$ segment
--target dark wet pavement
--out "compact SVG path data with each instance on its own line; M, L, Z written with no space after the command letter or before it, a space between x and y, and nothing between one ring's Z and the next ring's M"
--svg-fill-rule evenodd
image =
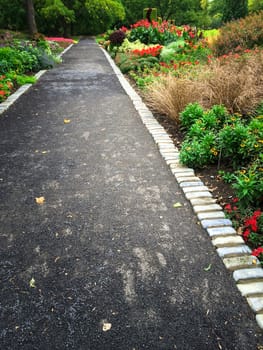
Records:
M47 73L0 117L0 333L0 348L4 350L30 349L113 350L171 349L186 350L256 350L258 345L263 344L262 335L251 310L239 293L231 276L216 253L206 233L197 223L197 219L140 119L129 98L125 93L100 48L90 38L82 41L65 54L62 64ZM37 197L45 197L44 204L36 204ZM176 209L172 206L179 201L183 206ZM203 269L211 264L212 268L208 272Z

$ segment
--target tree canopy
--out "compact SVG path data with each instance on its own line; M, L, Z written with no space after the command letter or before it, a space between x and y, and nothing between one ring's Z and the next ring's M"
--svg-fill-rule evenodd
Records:
M248 12L263 10L263 0L11 0L13 1L0 0L0 28L18 30L29 30L32 34L37 30L41 33L52 35L63 35L65 36L86 34L84 35L101 33L108 29L134 23L143 17L143 9L153 7L157 9L157 16L163 20L173 20L176 25L190 24L199 27L217 27L221 25L225 22L245 16Z

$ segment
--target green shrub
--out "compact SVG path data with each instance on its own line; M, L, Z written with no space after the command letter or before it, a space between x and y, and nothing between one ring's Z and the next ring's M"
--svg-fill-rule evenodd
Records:
M244 49L250 49L263 44L263 11L259 12L251 15L239 20L231 22L220 28L219 35L214 43L214 50L217 55L221 55L229 53L230 51Z
M239 198L241 208L247 208L249 207L256 208L261 206L263 202L263 183L262 178L263 154L261 154L259 158L254 162L252 164L247 170L241 170L235 177L235 183L232 185L236 192L237 197Z
M187 105L187 106L180 114L179 118L181 127L187 130L194 124L196 120L204 118L203 117L204 113L204 109L197 103L191 103Z
M198 168L202 168L204 165L216 163L215 162L217 158L218 152L216 148L216 137L212 132L208 131L203 131L203 138L195 138L190 140L186 139L182 144L182 147L180 153L180 161L185 165L191 167Z
M16 79L17 84L20 86L24 85L25 84L34 84L36 82L36 78L33 76L21 75L17 75L15 81Z
M246 156L243 152L243 148L248 136L248 127L238 120L235 124L227 125L222 129L220 131L218 135L219 143L219 147L221 151L222 155L222 159L231 160L232 165L236 168L240 165L244 164L244 160L246 160Z
M183 38L181 38L178 40L173 42L166 46L162 49L160 57L161 61L169 63L168 62L175 60L175 54L179 52L182 52L186 45L186 43Z

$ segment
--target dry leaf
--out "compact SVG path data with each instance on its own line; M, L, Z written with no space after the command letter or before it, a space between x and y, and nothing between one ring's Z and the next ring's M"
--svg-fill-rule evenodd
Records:
M65 118L64 120L64 124L68 124L72 121L69 119L68 119Z
M241 236L242 236L243 231L242 227L239 227L237 230L237 234Z
M210 270L211 270L212 265L210 264L209 263L208 267L204 268L204 272L205 270L206 272Z
M32 288L36 288L35 281L34 277L33 279L32 277L29 283L29 286Z
M45 200L46 199L42 196L40 197L36 197L35 199L36 203L42 205L40 204L44 204Z
M104 323L103 326L103 328L102 328L104 332L105 332L109 331L112 327L112 324L110 323Z
M172 205L174 206L172 207L177 208L182 207L182 204L178 202Z

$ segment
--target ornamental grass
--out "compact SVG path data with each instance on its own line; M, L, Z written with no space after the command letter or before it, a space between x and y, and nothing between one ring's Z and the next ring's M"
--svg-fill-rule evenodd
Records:
M214 105L224 105L230 113L238 113L245 115L254 111L256 107L263 99L263 78L262 74L263 68L263 50L248 51L241 55L237 54L225 55L217 59L212 60L208 65L198 66L198 69L192 69L184 76L179 78L170 74L163 77L151 85L146 94L147 100L152 108L157 112L167 116L177 123L179 115L188 103L194 102L198 102L205 108L210 108Z
M176 78L172 75L168 75L160 80L156 80L150 87L146 94L146 99L150 107L152 107L157 113L168 116L171 119L178 124L179 122L179 115L182 110L190 103L201 100L202 92L201 85L186 78Z

